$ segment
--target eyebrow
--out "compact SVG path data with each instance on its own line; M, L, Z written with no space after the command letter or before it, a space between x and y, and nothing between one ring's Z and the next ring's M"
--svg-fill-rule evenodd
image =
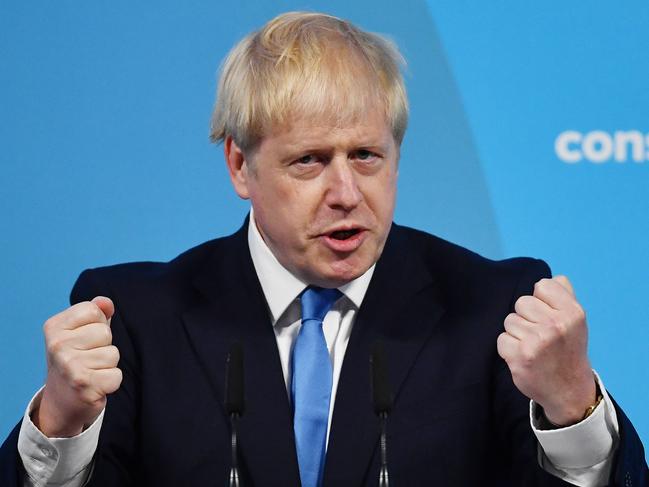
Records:
M299 142L294 145L286 147L286 150L290 153L294 154L316 152L327 152L332 150L333 146L331 145L319 143L315 141L308 141L304 142ZM376 149L386 153L389 149L390 143L383 140L379 141L375 139L367 139L363 140L361 139L350 144L351 149L347 150L370 149Z

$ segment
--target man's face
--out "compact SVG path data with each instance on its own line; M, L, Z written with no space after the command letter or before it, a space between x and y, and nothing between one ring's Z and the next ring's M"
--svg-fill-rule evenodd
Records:
M257 226L263 238L281 264L304 282L324 287L336 287L360 276L376 262L382 251L391 225L395 203L399 150L384 116L374 112L358 123L337 127L312 121L296 121L292 126L264 137L252 154L241 155L240 172L234 171L230 160L232 151L239 149L231 142L226 144L226 151L235 188L240 196L251 199Z

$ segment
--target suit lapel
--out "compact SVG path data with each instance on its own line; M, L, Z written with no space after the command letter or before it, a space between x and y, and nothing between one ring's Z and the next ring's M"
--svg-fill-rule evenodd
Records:
M369 374L369 358L371 346L378 338L384 342L388 360L390 384L396 401L401 387L420 350L444 312L440 299L430 297L437 296L433 280L417 253L413 252L401 231L394 225L354 325L344 360L336 396L326 461L324 485L328 486L349 485L362 485L378 442L379 424L372 410Z
M223 247L215 254L194 282L196 288L203 296L202 302L188 310L183 316L185 327L196 354L214 391L214 396L222 411L225 367L225 362L230 345L237 340L241 342L244 350L244 371L246 410L239 424L240 453L245 476L251 475L253 485L299 485L299 475L295 451L291 411L287 395L277 346L265 300L250 257L246 238L247 220L244 226L232 237L223 241Z

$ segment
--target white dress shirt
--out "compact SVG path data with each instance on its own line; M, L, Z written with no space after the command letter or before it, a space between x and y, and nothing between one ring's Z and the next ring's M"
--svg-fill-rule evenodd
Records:
M618 439L618 424L613 405L598 376L597 377L604 399L589 418L573 426L552 430L541 430L535 419L535 403L530 402L530 424L539 442L538 463L547 471L578 486L593 487L606 485ZM40 399L40 390L28 405L19 434L18 447L27 475L24 481L24 487L80 487L85 483L92 469L91 461L96 449L104 411L87 430L72 438L46 438L34 425L29 416ZM279 263L261 236L254 222L254 216L251 210L248 240L252 260L269 308L269 319L274 329L288 395L291 374L290 356L301 325L299 295L309 285L298 279ZM323 321L323 329L333 368L333 377L327 436L328 440L337 387L344 356L355 318L363 300L374 271L373 265L365 274L339 288L344 295L337 300Z

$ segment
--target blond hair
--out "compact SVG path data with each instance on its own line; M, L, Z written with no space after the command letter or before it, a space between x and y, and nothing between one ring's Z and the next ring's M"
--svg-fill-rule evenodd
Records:
M227 56L221 68L217 98L211 121L210 139L217 144L230 135L243 150L253 149L262 137L277 127L288 126L292 120L303 118L317 120L326 120L337 125L357 121L374 109L382 109L397 144L401 143L406 129L408 116L408 102L401 71L405 63L396 46L389 40L377 34L363 31L347 21L320 13L290 12L278 16L240 41Z

